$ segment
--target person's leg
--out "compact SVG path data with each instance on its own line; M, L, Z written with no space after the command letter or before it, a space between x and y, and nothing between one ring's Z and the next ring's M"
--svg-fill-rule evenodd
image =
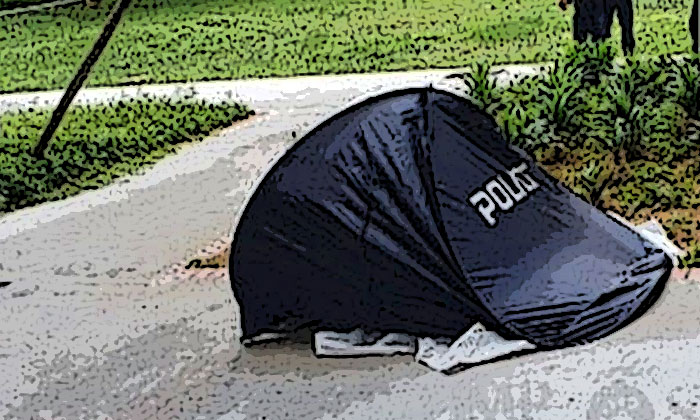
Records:
M622 31L622 47L626 54L632 54L635 48L635 44L633 22L633 16L634 12L633 7L632 0L618 0L618 19L620 23Z
M573 39L579 43L584 41L585 39L584 29L585 25L582 25L582 18L579 3L580 2L576 2L574 15L573 20Z
M613 8L610 7L609 0L593 0L589 2L589 7L591 15L591 32L593 41L598 41L606 39L610 37L610 29L613 12Z
M618 10L617 1L613 0L612 2L608 0L603 2L603 10L601 13L601 20L600 27L601 39L609 39L612 34L612 27L616 11ZM618 13L619 16L619 10Z
M698 42L698 24L699 26L698 19L698 0L695 0L690 19L690 32L693 39L693 52L698 53L700 46Z
M574 22L574 39L578 42L582 43L590 39L596 40L600 38L600 31L598 21L601 8L599 6L600 0L576 0L574 4L575 5Z

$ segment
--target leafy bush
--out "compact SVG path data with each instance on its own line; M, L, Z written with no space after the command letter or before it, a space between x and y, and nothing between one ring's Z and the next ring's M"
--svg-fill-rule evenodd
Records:
M614 70L614 61L617 55L617 51L612 42L594 42L588 41L583 43L577 43L566 48L563 55L563 58L558 60L562 67L569 69L568 73L572 75L574 79L582 83L589 84L598 84L601 76L608 75Z
M667 135L672 135L673 125L663 124L664 120L674 121L672 114L672 107L667 107L669 99L673 98L674 92L667 88L671 79L669 62L662 59L655 59L644 61L629 56L625 61L608 80L608 91L606 95L612 104L615 126L615 136L608 139L608 146L617 151L621 151L638 157L645 147L649 145L650 134L666 131Z
M556 135L566 138L577 137L579 142L585 139L581 136L586 134L585 129L589 120L587 116L593 114L600 118L600 103L595 99L601 97L601 78L609 75L612 70L615 51L609 43L593 43L589 42L567 49L563 58L556 61L538 87L538 92L546 106L546 115L551 126Z
M119 101L112 104L79 106L71 108L47 150L46 157L34 158L31 151L50 114L50 110L45 109L7 112L0 115L0 214L43 202L60 199L77 193L85 189L95 189L108 183L116 177L130 173L174 151L180 143L198 140L210 132L247 116L249 112L246 108L236 104L213 104L193 99L171 100L145 98Z
M700 120L700 56L696 56L689 59L685 58L673 61L677 71L676 76L679 92L679 97L678 102L686 111L690 117L696 120Z
M541 77L528 77L519 83L511 85L505 89L499 90L496 100L496 117L506 137L510 139L513 144L532 153L536 153L538 149L550 142L551 138L551 130L548 123L545 101L539 99L538 92L541 81Z
M543 74L527 77L521 81L504 89L490 89L493 93L489 110L494 113L504 131L514 144L533 153L539 153L541 148L546 148L558 143L585 142L588 138L606 137L604 133L610 125L600 119L606 117L607 105L597 99L602 97L603 88L600 83L600 74L610 74L613 66L614 50L607 44L600 45L590 43L568 48L562 58L556 60ZM475 100L479 104L483 101Z
M490 111L495 102L498 86L495 78L491 76L492 70L492 65L490 61L486 60L485 61L476 63L471 66L471 70L460 75L468 90L468 94L474 103L481 108Z

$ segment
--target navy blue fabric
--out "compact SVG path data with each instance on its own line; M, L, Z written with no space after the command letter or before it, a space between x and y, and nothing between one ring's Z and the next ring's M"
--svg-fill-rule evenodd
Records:
M492 120L463 98L429 88L401 91L368 100L327 121L298 142L267 175L248 204L236 230L231 256L232 286L241 309L244 338L267 332L293 332L301 328L401 332L427 336L459 336L477 320L508 338L524 338L542 346L559 346L593 340L616 330L646 310L659 295L671 267L664 253L555 183L525 155L508 147ZM511 208L482 213L478 203L469 200L488 190L493 200L508 201L503 188L510 189ZM523 172L509 179L514 167Z
M574 39L580 42L584 41L588 38L597 41L610 38L614 15L617 14L621 29L622 35L622 45L625 51L630 53L634 50L635 44L633 28L633 22L634 8L632 0L574 0L575 9L574 20Z
M697 53L700 52L700 47L698 37L698 27L699 23L698 18L698 12L699 4L698 0L695 0L691 12L689 24L691 37L693 41L693 52Z

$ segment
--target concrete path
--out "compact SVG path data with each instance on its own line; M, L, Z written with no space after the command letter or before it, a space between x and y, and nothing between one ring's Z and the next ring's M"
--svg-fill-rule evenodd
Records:
M162 97L172 97L192 95L214 101L229 100L233 98L250 103L255 103L264 107L275 106L277 101L289 100L284 93L304 90L308 87L312 88L322 88L326 85L335 86L341 89L345 87L354 87L361 88L367 84L371 85L376 82L393 80L397 81L396 86L401 86L402 81L427 80L440 81L448 76L470 71L468 69L440 70L385 73L350 75L304 76L299 77L216 81L116 87L103 87L84 89L79 92L73 103L78 104L98 103L148 95ZM51 91L27 92L0 95L0 111L25 108L57 105L63 91ZM492 75L496 81L503 84L530 75L540 73L551 64L546 63L498 66L493 68Z
M593 345L531 355L482 366L448 377L429 371L408 358L316 359L307 348L294 347L242 349L238 341L238 314L228 281L226 255L236 217L261 176L293 142L319 122L362 97L395 88L440 82L445 72L308 78L199 84L196 89L209 97L230 97L250 104L259 114L161 162L145 174L125 179L107 188L12 214L0 219L0 280L13 282L0 291L0 418L135 419L354 418L440 419L491 418L685 419L700 418L700 307L700 276L692 272L686 280L677 273L661 303L649 315L609 338ZM194 269L185 267L195 258L219 264L220 268ZM26 101L1 99L5 107L26 106ZM88 92L83 100L103 100L107 95Z

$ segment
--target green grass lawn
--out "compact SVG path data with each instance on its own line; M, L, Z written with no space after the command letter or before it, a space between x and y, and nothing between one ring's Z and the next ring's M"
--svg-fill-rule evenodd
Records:
M105 85L319 74L461 67L490 57L497 63L535 62L553 59L571 39L571 10L562 13L553 0L248 0L134 0L114 38L94 71L90 85ZM102 26L113 0L105 0L97 10L77 6L0 18L0 92L64 88ZM637 0L636 32L640 51L647 54L687 52L691 43L686 29L691 0Z
M30 152L50 114L50 110L44 109L0 113L0 214L47 201L59 200L87 189L95 189L107 184L117 177L134 172L177 150L182 143L200 140L211 131L228 125L249 115L249 109L236 104L214 104L192 99L169 100L146 98L99 105L75 106L70 109L47 151L45 158L34 158Z

